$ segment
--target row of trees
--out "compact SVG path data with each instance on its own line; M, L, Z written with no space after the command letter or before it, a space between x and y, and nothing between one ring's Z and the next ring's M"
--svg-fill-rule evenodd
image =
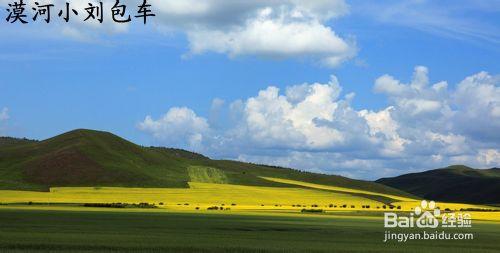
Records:
M86 203L82 205L85 207L92 207L111 208L156 208L158 207L154 204L152 204L145 202L141 203L135 204L123 203Z
M137 204L119 203L86 203L82 206L89 207L96 207L119 208L157 208L156 204L152 204L145 202ZM316 204L309 205L313 209L306 209L307 205L295 204L291 207L303 207L302 211L306 210L323 210L321 209L316 209L320 207L320 205ZM324 207L335 208L349 208L353 209L357 207L354 205L349 205L345 204L339 205L329 204ZM390 204L388 205L377 206L373 208L380 209L392 209L390 210L396 209L401 210L401 205L396 206ZM230 210L229 206L225 208L226 204L222 204L219 206L211 206L206 209L208 210ZM370 209L373 207L370 205L362 205L361 208L364 209ZM178 203L177 206L189 206L189 203ZM274 207L281 207L283 206L275 203ZM165 203L161 202L157 204L161 206L165 205ZM229 205L232 206L237 206L236 202ZM194 209L199 210L199 206ZM263 207L266 205L262 204L260 205Z

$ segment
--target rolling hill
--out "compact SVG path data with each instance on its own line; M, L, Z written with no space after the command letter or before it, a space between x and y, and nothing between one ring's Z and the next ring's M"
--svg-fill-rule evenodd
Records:
M346 188L399 196L413 197L411 194L374 182L351 179L334 175L326 175L306 172L285 168L261 165L225 160L213 160L202 155L180 149L140 146L107 132L80 129L65 133L43 141L33 141L9 139L8 144L0 144L0 189L46 191L51 187L87 186L92 187L134 187L185 188L189 187L188 182L210 183L254 186L291 187L289 184L264 178L278 178Z
M376 181L376 182L408 192L426 199L430 199L440 201L469 203L480 204L500 204L500 168L495 168L484 170L475 169L464 166L460 166L456 165L445 168L418 173L407 174L391 178L383 178Z

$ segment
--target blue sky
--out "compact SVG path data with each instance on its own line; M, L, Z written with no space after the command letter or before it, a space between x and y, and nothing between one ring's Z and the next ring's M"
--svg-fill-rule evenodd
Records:
M185 17L177 13L172 14L163 6L156 9L158 16L145 26L134 23L124 31L109 24L94 28L79 24L65 23L20 25L1 22L0 61L0 106L4 115L0 120L0 134L5 135L44 139L78 127L110 131L139 144L177 146L205 153L218 158L227 158L275 164L363 178L392 175L442 166L458 162L483 168L497 166L500 162L498 124L500 116L496 112L499 99L500 48L499 25L500 1L455 1L435 3L424 1L384 1L373 7L364 1L335 1L328 15L283 0L283 6L248 6L249 11L260 12L267 7L271 12L305 10L305 17L259 16L256 20L281 22L282 27L292 24L304 25L305 29L327 28L335 33L334 38L346 43L348 49L337 54L337 48L329 48L317 53L316 49L322 45L306 40L305 49L287 51L271 48L240 49L233 45L226 48L202 44L220 34L245 44L244 37L210 15ZM345 121L342 117L311 118L312 129L302 122L294 122L292 131L298 131L298 139L277 136L272 133L263 137L283 143L275 146L259 140L261 131L245 124L246 133L241 133L241 123L249 124L249 101L271 85L278 88L283 96L287 87L307 83L310 91L316 83L336 89L329 81L334 74L342 90L339 96L331 99L339 105L348 100L349 111L368 121L368 112L384 112L389 106L397 106L390 114L397 127L390 133L369 123L359 127L366 130L367 140L360 140L341 137L343 141L315 145L308 142L324 134L350 135L338 129L336 120ZM396 115L402 103L409 98L389 90L382 83L375 92L375 80L387 74L409 86L417 66L425 66L430 85L447 80L449 92L443 97L430 96L437 101L453 101L445 105L455 112L453 118L442 109L440 116L421 115L417 118L408 119ZM482 90L483 85L493 91L485 108L470 105L459 99L457 84L482 71L488 72L487 81L469 86ZM478 128L492 133L483 137L472 130L460 130L460 120L454 116L474 114L473 108L478 113L491 108L491 118ZM173 108L183 108L195 114L175 114L190 118L184 125L173 124L168 120L160 120ZM402 140L401 147L384 153L368 150L363 142L369 141L387 148ZM420 129L414 126L420 121L441 121L453 125L445 129L425 124ZM231 117L230 104L239 100L242 116ZM247 29L254 14L245 13L245 21L229 25ZM421 144L418 140L424 137L413 132L422 132L440 142ZM238 6L228 5L222 11L237 16ZM325 64L325 59L332 56L342 57L341 63ZM215 22L199 30L191 22ZM418 161L427 156L437 157L436 161L423 164ZM189 132L172 133L177 127L190 128ZM320 125L322 120L332 128L324 132ZM463 150L454 152L454 145L468 146ZM344 98L348 93L355 93L354 98ZM213 102L216 98L225 102L220 105ZM152 124L147 124L145 117L150 116ZM204 48L199 52L194 49L196 45ZM183 136L177 140L172 135ZM381 140L373 140L382 134Z

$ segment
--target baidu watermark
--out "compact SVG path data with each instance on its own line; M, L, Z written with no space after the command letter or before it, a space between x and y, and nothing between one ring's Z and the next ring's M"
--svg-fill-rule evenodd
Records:
M405 242L413 240L470 240L474 239L473 233L449 233L442 231L428 232L424 231L420 233L394 233L386 230L384 237L384 242L393 241L401 242Z
M384 213L384 228L416 228L427 229L450 228L468 228L472 227L472 216L468 213L442 213L434 201L427 202L425 199L420 204L420 206L415 207L413 212L408 216L403 216L396 213L388 212ZM422 230L423 231L410 233L385 231L384 242L391 241L406 242L410 240L470 240L474 239L473 233L451 233L443 231L438 231L430 232Z

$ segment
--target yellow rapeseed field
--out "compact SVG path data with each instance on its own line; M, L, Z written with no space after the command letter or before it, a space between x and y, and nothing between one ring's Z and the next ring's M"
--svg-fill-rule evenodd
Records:
M15 207L11 204L21 204L14 206L25 208L57 208L53 206L25 205L30 202L37 204L51 203L56 204L73 204L70 208L81 210L83 207L75 206L74 204L95 203L122 203L135 204L145 202L156 205L160 208L155 211L169 210L178 211L206 211L208 207L215 206L233 211L248 212L258 211L273 214L287 214L300 212L303 208L310 209L321 209L327 212L356 212L360 211L369 212L378 212L389 211L389 205L356 194L376 195L398 200L392 203L394 211L411 211L420 204L420 200L359 190L274 178L265 178L273 181L291 184L288 188L249 186L193 182L189 183L190 188L130 188L108 187L61 187L51 188L49 192L44 192L0 190L0 204L10 204L3 208ZM453 211L470 208L481 209L499 209L494 207L453 203L436 203L441 210L449 209ZM500 221L499 212L474 212L473 219ZM84 210L100 210L95 208L87 208ZM292 185L302 186L308 188L297 188ZM141 209L136 209L132 211L141 211Z
M189 182L190 188L128 188L106 187L71 187L51 188L50 192L10 191L0 191L0 203L24 203L28 202L41 203L134 203L146 202L157 204L162 203L167 206L200 206L215 205L235 208L242 207L263 208L290 207L311 207L316 204L318 208L324 208L330 205L347 205L349 209L361 209L362 205L379 206L384 204L379 202L365 198L348 194L324 191L312 189L263 187Z

